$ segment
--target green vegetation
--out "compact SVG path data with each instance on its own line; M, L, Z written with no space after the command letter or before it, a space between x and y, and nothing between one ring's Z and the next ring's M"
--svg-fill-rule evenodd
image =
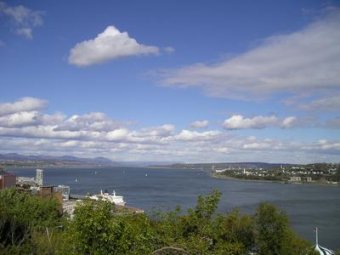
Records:
M260 204L254 215L243 215L237 209L225 214L215 214L221 196L220 192L215 191L205 197L199 196L195 207L184 213L178 208L174 211L160 213L150 216L143 214L119 213L112 204L106 202L86 200L78 206L72 219L58 213L58 204L53 200L40 198L14 190L5 190L0 192L0 254L94 254L98 255L113 254L206 254L240 255L247 254L252 251L260 255L280 255L313 254L310 243L299 238L292 230L289 225L288 219L284 212L272 205L267 203Z
M57 202L55 200L47 199L42 199L23 192L19 192L11 189L8 189L0 192L0 254L31 254L35 249L36 244L34 243L36 235L51 228L55 228L62 224L63 219L60 215Z

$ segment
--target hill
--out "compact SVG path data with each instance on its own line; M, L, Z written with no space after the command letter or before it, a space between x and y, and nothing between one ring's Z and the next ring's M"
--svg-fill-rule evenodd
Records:
M95 166L99 166L103 167L108 166L120 166L120 163L111 160L103 157L89 158L85 158L63 155L65 156L59 156L37 155L23 155L15 153L10 153L6 154L0 154L0 164L5 166L22 167L20 166L33 167L41 166L48 167L74 167Z

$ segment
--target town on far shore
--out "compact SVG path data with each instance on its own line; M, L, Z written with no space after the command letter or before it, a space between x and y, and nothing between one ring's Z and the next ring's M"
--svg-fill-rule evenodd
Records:
M302 165L276 164L268 168L258 167L251 166L251 167L230 166L226 167L217 167L213 165L211 171L213 176L219 178L232 178L248 180L276 181L286 183L293 183L297 184L304 183L314 183L321 184L340 185L340 164L328 163L315 163L313 164Z

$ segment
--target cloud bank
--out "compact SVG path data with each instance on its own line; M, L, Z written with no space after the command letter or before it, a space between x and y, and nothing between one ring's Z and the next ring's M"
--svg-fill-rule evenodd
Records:
M340 140L319 139L318 137L315 141L305 142L272 138L258 138L254 136L244 136L234 133L234 129L260 129L268 127L277 128L285 128L294 127L298 119L292 116L283 118L279 118L273 115L267 116L260 115L249 118L239 115L231 115L218 129L208 129L208 121L202 120L191 123L192 128L205 128L204 131L182 129L178 130L175 125L168 123L157 126L145 127L138 129L126 124L122 121L115 120L100 112L92 112L84 114L75 114L68 116L61 113L47 114L43 112L48 102L42 99L26 97L12 102L0 103L0 153L14 152L30 154L40 154L87 156L91 157L100 156L105 156L115 160L125 160L130 161L134 160L199 162L226 161L253 161L286 162L288 157L291 162L300 163L318 161L338 161L340 153ZM339 128L339 119L331 119L327 125L333 128Z
M143 55L155 55L159 54L159 48L154 46L149 46L138 43L135 39L130 37L127 32L120 32L116 27L112 26L108 26L102 33L98 34L96 38L84 41L76 44L70 51L69 57L68 59L69 63L81 67L88 66L98 64L109 61L115 59L125 57Z

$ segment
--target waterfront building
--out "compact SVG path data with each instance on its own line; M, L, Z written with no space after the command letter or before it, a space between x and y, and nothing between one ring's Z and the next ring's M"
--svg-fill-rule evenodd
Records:
M36 178L35 180L38 186L43 186L43 170L41 169L36 169Z
M301 182L301 177L297 176L293 176L292 178L291 176L289 181L292 182Z

